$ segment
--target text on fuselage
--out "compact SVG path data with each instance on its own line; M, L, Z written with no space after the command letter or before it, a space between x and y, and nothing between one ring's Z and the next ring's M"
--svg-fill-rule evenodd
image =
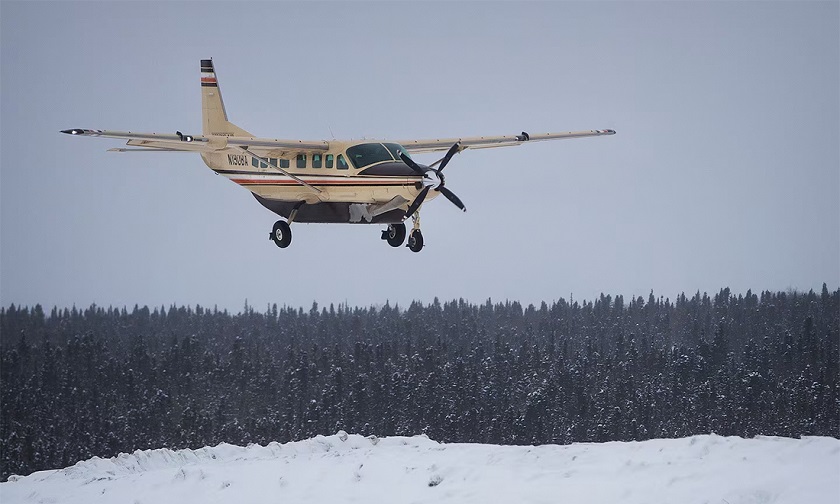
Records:
M244 155L232 154L228 154L228 160L230 165L241 166L247 166L247 157Z

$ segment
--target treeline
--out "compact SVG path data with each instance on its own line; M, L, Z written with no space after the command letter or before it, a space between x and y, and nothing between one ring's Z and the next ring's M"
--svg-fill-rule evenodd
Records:
M366 308L312 306L310 310L268 307L262 312L247 306L238 314L198 307L52 309L11 307L0 309L0 472L2 476L63 467L95 455L105 457L138 449L199 447L226 442L237 444L283 442L338 431L384 436L425 433L437 441L512 444L562 443L678 437L713 432L723 435L837 436L840 423L840 289L830 293L824 285L821 293L784 292L732 295L727 288L714 295L679 296L676 300L612 297L583 302L565 300L524 308L518 302L471 304L461 301Z

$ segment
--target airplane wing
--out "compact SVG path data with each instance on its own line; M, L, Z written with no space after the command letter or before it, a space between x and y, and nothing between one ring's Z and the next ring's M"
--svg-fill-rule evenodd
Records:
M185 135L178 131L174 134L144 133L125 131L78 129L69 129L61 131L69 135L102 137L127 140L127 145L135 148L116 148L108 150L118 152L143 151L155 151L218 152L229 148L277 151L301 151L324 152L329 149L329 141L314 141L228 136ZM520 145L526 142L609 135L616 134L613 129L572 132L529 134L525 132L515 135L430 139L424 140L411 139L395 141L411 153L446 151L458 142L460 151L467 148L478 149Z
M186 135L178 132L174 134L144 133L121 131L81 129L71 129L61 131L69 135L102 137L128 140L127 144L135 149L118 148L109 150L119 152L125 152L142 150L157 151L217 152L228 148L249 149L255 148L262 149L300 150L317 152L329 150L329 143L325 141L309 141L227 136L218 136Z
M447 150L457 143L461 145L460 150L468 148L477 149L520 145L530 141L539 141L609 135L615 134L615 130L607 129L605 130L593 130L573 132L528 134L524 131L518 135L468 137L419 140L404 140L395 142L404 147L410 153L430 152Z

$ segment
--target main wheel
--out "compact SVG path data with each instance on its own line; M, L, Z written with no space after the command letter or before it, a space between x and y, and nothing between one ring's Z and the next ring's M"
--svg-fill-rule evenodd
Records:
M407 245L412 252L420 252L424 246L424 242L421 230L417 229L412 231L408 241L408 245Z
M285 221L279 220L274 224L271 236L270 236L277 246L284 249L290 245L292 238L291 230L289 224Z
M387 230L383 232L383 238L387 240L388 244L393 247L400 247L404 243L406 235L406 229L405 224L401 223L390 224Z

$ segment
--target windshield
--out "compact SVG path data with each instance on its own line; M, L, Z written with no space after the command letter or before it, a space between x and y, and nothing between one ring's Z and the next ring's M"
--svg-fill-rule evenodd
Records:
M347 149L347 154L355 168L359 169L372 164L384 161L391 161L394 159L388 149L380 143L369 143L367 144L361 144L353 146Z
M401 160L400 153L404 153L407 157L411 158L408 152L403 146L393 143L384 143L383 145L387 148L396 160Z

